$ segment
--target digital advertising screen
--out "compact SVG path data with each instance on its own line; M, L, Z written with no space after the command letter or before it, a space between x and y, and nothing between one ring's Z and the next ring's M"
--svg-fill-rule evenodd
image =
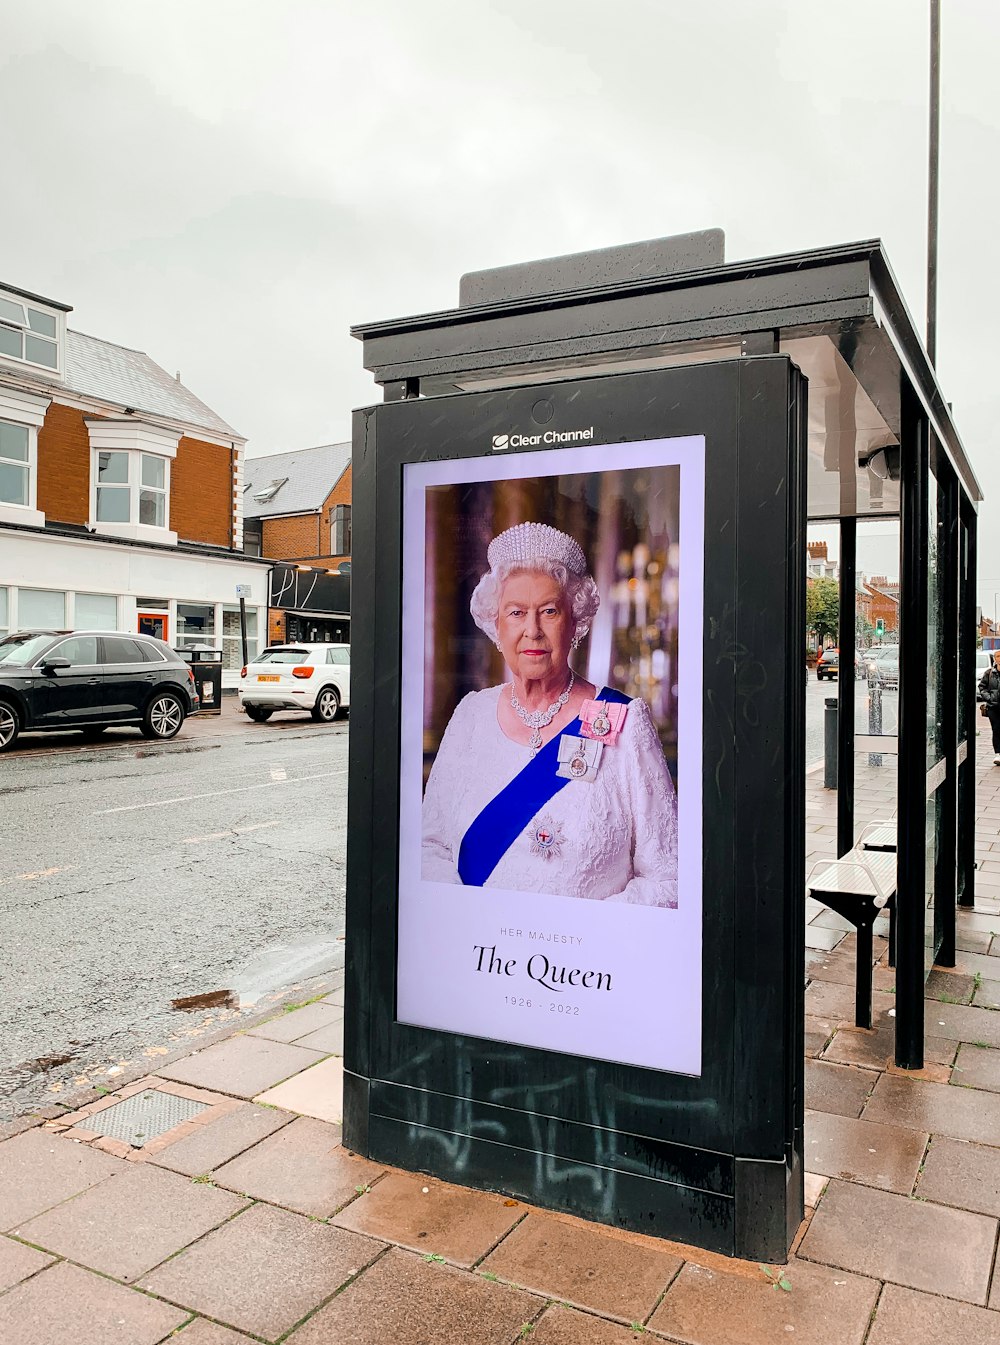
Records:
M404 465L403 486L403 578L397 1018L403 1023L696 1076L701 1070L702 867L702 635L704 553L704 438L691 436Z

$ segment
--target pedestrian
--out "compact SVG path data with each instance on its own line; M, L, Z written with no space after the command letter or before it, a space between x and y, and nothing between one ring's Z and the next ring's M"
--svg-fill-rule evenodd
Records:
M989 719L991 725L994 755L993 764L1000 767L1000 648L993 651L993 664L987 668L978 684L977 699L981 704L981 710Z

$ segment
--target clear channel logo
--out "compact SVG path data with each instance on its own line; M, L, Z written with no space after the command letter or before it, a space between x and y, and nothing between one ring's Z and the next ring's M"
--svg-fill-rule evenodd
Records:
M536 447L544 445L554 445L594 441L594 426L583 429L564 431L549 430L539 434L524 434L516 433L492 435L492 451L503 451L509 448Z

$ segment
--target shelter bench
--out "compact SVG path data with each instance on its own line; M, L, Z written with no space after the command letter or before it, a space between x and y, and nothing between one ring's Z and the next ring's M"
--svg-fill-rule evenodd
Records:
M860 844L838 860L821 862L813 867L806 882L806 893L826 905L851 922L857 930L857 948L855 1022L858 1027L872 1028L872 931L875 920L887 905L894 906L896 883L896 851L879 851Z

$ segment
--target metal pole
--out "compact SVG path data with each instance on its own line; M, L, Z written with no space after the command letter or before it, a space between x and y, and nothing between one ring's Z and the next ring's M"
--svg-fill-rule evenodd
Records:
M241 596L239 600L242 652L242 661L244 667L249 663L246 614L246 604L245 599Z
M929 112L928 218L927 305L927 326L926 347L931 366L936 364L937 316L938 227L940 100L940 0L930 0L930 87Z
M838 698L828 697L825 701L824 724L824 788L834 790L838 789L838 724L839 702Z

